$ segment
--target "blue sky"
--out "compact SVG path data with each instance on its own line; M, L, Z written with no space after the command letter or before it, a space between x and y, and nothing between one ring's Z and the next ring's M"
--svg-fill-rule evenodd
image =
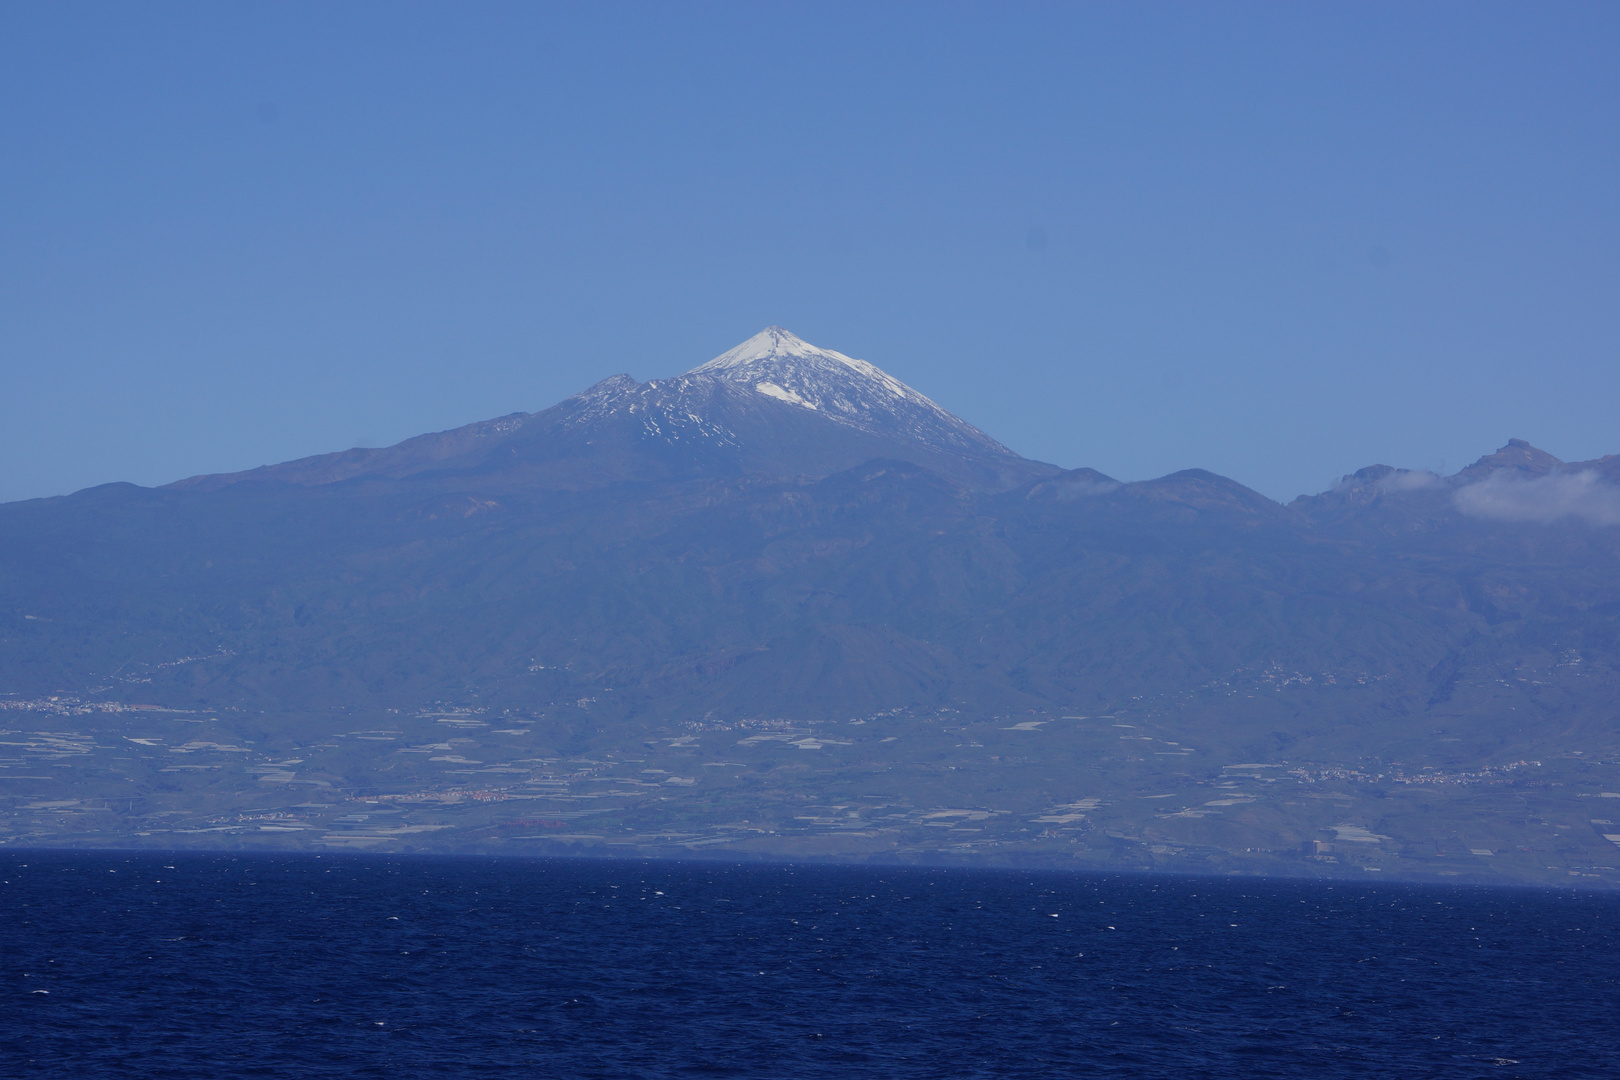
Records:
M770 324L878 364L1026 455L1137 480L1196 465L1285 500L1371 462L1451 470L1517 436L1570 460L1620 452L1620 6L1567 4L738 4L395 4L6 4L0 16L0 500L51 495L117 479L149 484L404 437L555 402L610 373L657 377L691 368Z

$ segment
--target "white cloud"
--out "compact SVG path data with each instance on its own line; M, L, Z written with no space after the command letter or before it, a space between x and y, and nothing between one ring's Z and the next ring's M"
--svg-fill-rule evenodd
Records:
M1598 524L1620 524L1620 488L1604 482L1596 472L1588 470L1574 473L1555 473L1533 478L1526 478L1502 472L1494 473L1485 479L1458 489L1453 496L1456 507L1465 514L1493 520L1551 522L1571 517Z
M1435 486L1443 482L1437 474L1426 470L1408 470L1400 469L1386 476L1379 481L1377 485L1385 490L1394 492L1418 490Z
M1425 489L1445 482L1440 476L1427 470L1415 470L1399 469L1384 465L1375 465L1345 476L1335 483L1332 490L1340 493L1370 488L1387 492L1401 492Z

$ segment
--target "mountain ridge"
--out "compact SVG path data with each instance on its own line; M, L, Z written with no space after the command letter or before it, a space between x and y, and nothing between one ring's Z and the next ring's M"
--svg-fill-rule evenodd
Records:
M970 486L998 491L1078 472L1026 459L868 362L811 345L779 326L771 326L722 354L679 375L640 383L627 374L612 375L539 413L518 412L414 437L383 448L353 448L230 473L194 475L162 486L174 489L213 489L245 481L317 485L369 478L398 479L435 472L479 472L525 465L524 483L571 488L657 475L750 474L775 477L827 475L871 458L894 457L923 465ZM1335 506L1387 504L1385 497L1427 492L1427 512L1444 513L1446 507L1475 515L1546 516L1526 501L1527 490L1516 491L1518 508L1456 494L1475 484L1588 474L1605 484L1620 484L1620 454L1568 464L1516 437L1450 476L1383 465L1368 466L1346 476L1326 491L1280 504L1227 478L1194 468L1131 484L1138 498L1196 478L1226 487L1230 496L1256 507L1255 499L1319 515ZM1587 517L1605 525L1620 513L1606 506L1586 515L1566 505L1561 516ZM618 463L603 469L584 464L582 458L611 456L601 444L617 442ZM659 442L683 448L661 460L641 445ZM1121 483L1094 470L1083 470L1102 486ZM1575 504L1592 492L1567 491L1563 504Z

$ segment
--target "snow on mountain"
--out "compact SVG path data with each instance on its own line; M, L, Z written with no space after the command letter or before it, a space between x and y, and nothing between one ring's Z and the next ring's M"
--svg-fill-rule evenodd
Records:
M823 475L876 458L906 460L975 486L1003 488L1055 471L1055 467L1028 461L869 362L811 345L781 327L770 327L718 357L678 376L639 383L625 374L606 379L547 413L536 414L536 423L553 414L557 424L602 447L609 438L628 438L646 448L662 445L696 467L780 475ZM663 468L676 460L665 456Z
M1011 451L912 388L867 361L813 346L781 327L772 325L734 348L687 373L683 378L723 380L785 403L820 412L832 418L869 431L914 437L942 450L979 454L1011 455Z
M772 325L731 350L691 371L690 375L711 375L745 383L761 376L787 375L796 380L814 380L816 376L831 389L852 384L876 384L896 398L930 406L940 412L945 412L924 396L870 363L830 350L824 350L811 345L781 327ZM801 400L801 404L817 409L818 403Z

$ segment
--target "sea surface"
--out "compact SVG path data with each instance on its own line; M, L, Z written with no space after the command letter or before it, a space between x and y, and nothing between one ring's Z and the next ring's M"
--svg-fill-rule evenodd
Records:
M1620 1077L1620 897L1602 893L1049 873L572 860L10 852L0 853L0 1074L9 1077L529 1077L540 1078L1279 1077Z

